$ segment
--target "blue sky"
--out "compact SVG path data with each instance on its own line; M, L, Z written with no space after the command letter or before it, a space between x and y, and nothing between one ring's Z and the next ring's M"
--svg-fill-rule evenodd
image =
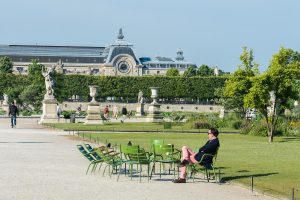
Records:
M79 45L104 46L114 42L119 28L122 27L126 40L134 44L138 56L159 56L174 57L178 48L183 49L186 60L194 62L198 65L206 64L211 66L215 65L226 71L234 71L239 63L239 56L242 51L242 47L246 46L253 49L256 62L260 64L262 71L266 69L273 54L279 51L280 47L291 48L300 52L300 28L299 24L300 14L300 0L211 0L207 1L199 0L126 0L33 0L0 0L1 9L0 14L0 44L36 44L59 45Z

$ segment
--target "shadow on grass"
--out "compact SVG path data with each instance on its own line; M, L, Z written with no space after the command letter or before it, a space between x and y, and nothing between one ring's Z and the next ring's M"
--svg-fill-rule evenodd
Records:
M280 143L294 141L300 141L300 137L286 137L282 138L284 140L280 141L278 142Z
M255 174L245 175L238 176L234 176L222 177L220 182L224 183L225 182L239 179L248 178L255 177L253 178L258 177L270 176L273 175L278 174L277 172L273 172L273 173ZM247 170L242 170L245 171Z

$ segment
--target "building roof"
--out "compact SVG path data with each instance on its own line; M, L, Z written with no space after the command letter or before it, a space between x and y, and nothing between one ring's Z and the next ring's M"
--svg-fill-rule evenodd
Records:
M105 48L106 47L101 47L79 46L57 46L35 45L0 45L0 56L44 56L49 57L53 56L70 57L100 57L103 52Z

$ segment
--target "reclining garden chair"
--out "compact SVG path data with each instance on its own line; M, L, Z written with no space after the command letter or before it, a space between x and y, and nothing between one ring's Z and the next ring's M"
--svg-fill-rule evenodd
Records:
M215 166L214 165L216 162L218 152L218 148L215 154L204 154L201 159L198 163L190 164L189 163L188 168L190 172L190 177L193 177L193 181L194 183L195 175L196 173L200 172L204 172L204 176L207 180L208 183L210 180L210 171L213 171L215 181L217 182L217 178L215 170ZM205 165L199 164L206 158L208 157L211 157L213 162L211 163L203 164Z
M77 145L78 150L82 153L82 155L86 157L90 162L90 163L87 169L86 174L88 173L90 166L92 166L91 174L92 173L95 171L98 164L99 163L101 163L101 166L103 161L102 159L97 153L93 151L94 152L89 152L82 146L84 145Z
M118 153L113 152L106 147L100 147L94 150L101 156L101 157L104 163L105 162L107 165L105 167L102 175L104 176L105 172L108 166L109 168L109 173L110 179L113 172L113 170L118 168L119 166L119 171L122 164L125 163L125 160L124 160L118 156ZM111 168L112 166L112 170Z

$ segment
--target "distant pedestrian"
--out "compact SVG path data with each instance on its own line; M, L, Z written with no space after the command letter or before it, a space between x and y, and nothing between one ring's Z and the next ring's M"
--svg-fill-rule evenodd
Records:
M117 105L114 105L113 110L113 118L117 119L118 117L118 109Z
M57 105L57 116L59 120L60 118L61 113L61 109L58 103Z
M16 126L16 119L18 115L19 117L19 112L17 107L14 103L13 101L9 107L9 115L11 118L11 128L17 127Z
M126 118L128 113L127 110L126 106L124 106L122 107L122 111L123 119L121 121L122 124L124 122Z
M106 106L103 111L104 115L104 118L108 119L109 117L109 109L107 105Z

